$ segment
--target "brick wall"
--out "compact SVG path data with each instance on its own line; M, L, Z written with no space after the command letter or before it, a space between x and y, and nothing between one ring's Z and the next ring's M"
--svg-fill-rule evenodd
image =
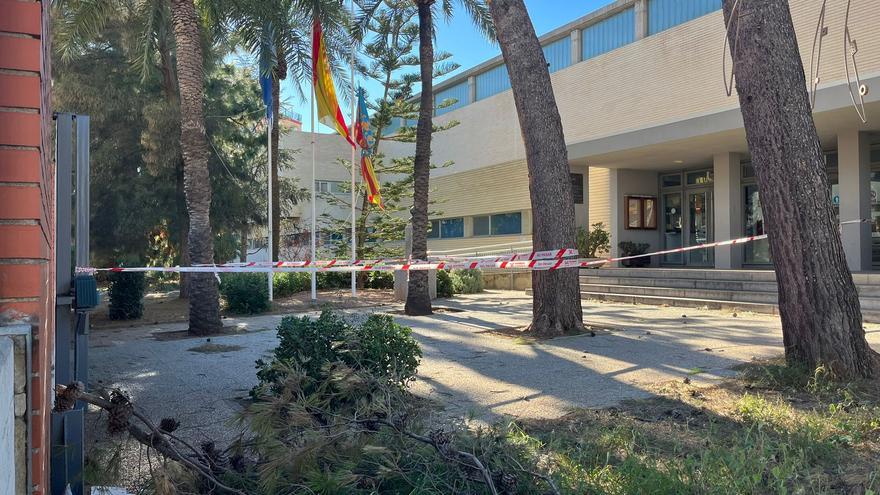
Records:
M48 436L51 378L52 374L55 294L54 253L54 183L51 140L52 118L49 95L51 67L49 53L48 3L36 1L0 0L0 324L12 322L27 322L33 326L34 348L32 359L35 374L29 384L29 395L34 413L32 417L33 479L35 493L45 493L48 485ZM26 460L18 458L16 469L26 467Z

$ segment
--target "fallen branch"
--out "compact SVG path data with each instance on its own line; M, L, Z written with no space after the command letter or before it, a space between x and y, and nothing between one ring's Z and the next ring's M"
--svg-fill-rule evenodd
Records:
M156 427L148 417L137 409L128 401L122 404L85 391L83 385L79 382L66 385L56 385L56 396L65 399L56 403L56 410L63 410L72 407L76 401L80 400L105 410L112 416L119 415L120 407L125 407L130 414L142 422L147 427L147 431L126 419L126 428L130 435L142 444L155 450L166 457L186 466L193 470L207 481L223 491L239 495L248 495L242 491L229 487L217 479L211 471L211 467L181 453L169 439L175 440L196 453L197 449L178 437L170 435Z

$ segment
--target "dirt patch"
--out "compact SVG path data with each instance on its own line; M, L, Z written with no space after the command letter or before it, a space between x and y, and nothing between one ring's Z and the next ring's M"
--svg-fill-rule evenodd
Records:
M155 332L151 334L154 339L160 341L170 341L190 339L196 339L205 338L205 336L194 335L185 330L178 331L169 331ZM213 335L220 336L240 335L244 334L271 330L268 328L260 328L256 329L248 328L243 325L237 325L235 326L224 326L219 333Z
M465 312L465 310L457 308L448 307L432 306L432 312L436 314L451 313L461 313ZM405 315L405 311L402 309L398 309L400 310L385 311L382 313L390 315Z
M209 338L204 344L188 349L188 351L193 352L206 353L204 354L222 353L238 351L244 349L244 346L234 345L218 344L210 342Z
M327 309L346 309L387 306L395 303L392 290L360 289L356 298L352 298L349 289L319 290L317 303L312 302L310 292L305 291L286 298L275 299L271 311L261 314L286 314ZM103 297L100 305L90 316L90 328L97 330L142 327L140 326L174 323L183 323L188 321L189 301L185 299L180 299L177 291L163 293L152 293L145 296L143 317L135 320L109 320L107 297ZM230 314L224 310L222 314L226 316L243 316Z

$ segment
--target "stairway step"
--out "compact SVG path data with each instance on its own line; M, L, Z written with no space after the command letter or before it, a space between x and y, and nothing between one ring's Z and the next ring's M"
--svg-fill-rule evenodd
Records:
M741 302L750 303L776 304L778 295L774 292L756 292L732 290L719 290L684 288L656 287L602 284L581 284L582 292L610 293L615 294L655 296L669 298L684 298L727 301L737 303Z
M638 278L674 278L720 280L775 282L775 273L771 270L727 270L705 269L669 268L599 268L597 269L581 269L581 275Z
M739 281L704 279L666 278L622 277L580 275L580 281L582 285L609 285L676 288L681 289L693 289L761 292L776 293L777 289L775 282L750 281Z
M581 291L581 299L589 299L634 304L680 307L691 307L730 311L748 311L766 314L778 314L778 307L774 304L743 302L735 302L711 299L693 298L672 298L660 296L645 295L620 294L600 292L589 292Z

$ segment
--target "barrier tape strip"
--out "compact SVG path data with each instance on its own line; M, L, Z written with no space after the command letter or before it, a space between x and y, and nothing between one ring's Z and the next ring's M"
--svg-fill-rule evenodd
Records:
M394 259L348 260L335 259L311 261L307 260L297 261L287 261L237 262L218 264L195 264L196 267L271 267L275 268L288 267L309 267L328 268L334 266L360 266L392 263L396 264L421 263L426 261L398 258ZM462 256L430 256L426 262L454 261L463 262L482 262L486 261L497 262L502 262L522 260L542 260L574 257L579 254L577 249L558 249L552 250L508 254L466 257Z
M615 262L661 255L673 254L708 248L737 245L764 239L769 236L765 234L677 248L630 256L599 259L566 259L565 255L576 255L578 251L571 249L562 249L530 253L524 257L518 254L501 257L441 261L356 260L352 263L337 260L233 263L211 265L164 267L125 267L103 268L80 267L76 269L77 273L112 272L155 272L178 273L257 273L280 272L311 272L406 271L467 269L489 268L498 269L553 270L569 268L583 268ZM546 257L548 253L555 253L554 257Z

